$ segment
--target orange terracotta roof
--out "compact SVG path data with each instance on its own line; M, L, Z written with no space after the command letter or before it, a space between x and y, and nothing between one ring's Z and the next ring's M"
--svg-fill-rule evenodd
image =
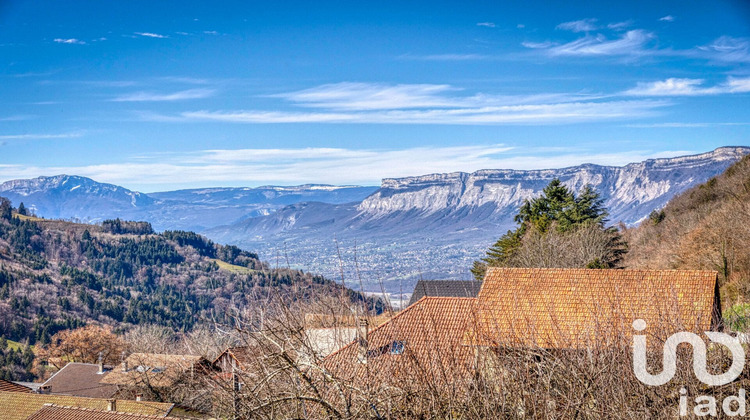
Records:
M22 385L17 384L13 382L0 379L0 391L19 392L31 393L32 389Z
M95 410L87 408L64 406L53 404L45 404L40 410L28 417L28 420L135 420L154 419L177 420L177 417L168 417L137 414L115 411L107 411Z
M489 268L478 296L478 329L474 337L470 331L464 344L537 346L548 348L577 348L612 339L631 339L633 333L632 322L636 319L644 319L649 327L646 332L706 331L712 328L717 321L718 300L717 273L712 271L664 270L614 270Z
M390 378L407 377L417 370L423 374L432 375L434 380L450 380L463 369L468 369L472 363L473 349L460 345L465 332L474 322L473 310L476 298L436 297L424 297L383 324L368 333L366 353L360 349L360 343L356 341L327 357L324 361L324 366L332 375L344 380L361 380L368 376L373 380L377 376L386 381ZM439 378L441 373L449 372L451 378Z
M103 399L45 394L6 392L0 391L0 418L4 420L24 420L47 404L55 404L67 406L73 406L98 410L106 410L108 406L108 401ZM154 402L123 400L117 399L116 404L119 411L137 414L153 415L164 417L172 410L175 404Z

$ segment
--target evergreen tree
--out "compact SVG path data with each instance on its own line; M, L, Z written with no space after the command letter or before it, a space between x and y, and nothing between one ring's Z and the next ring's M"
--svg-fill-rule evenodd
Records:
M21 202L18 207L17 212L20 215L27 216L28 214L28 212L23 202Z
M577 196L558 179L553 179L543 190L539 197L525 200L514 220L518 225L515 230L510 230L489 248L484 258L475 262L471 270L476 279L483 280L487 267L512 265L512 260L522 246L525 237L530 231L543 236L549 233L558 235L571 233L582 227L596 225L602 231L612 236L609 246L611 250L607 258L597 258L587 264L588 268L608 268L617 263L624 252L624 244L615 228L605 229L608 213L599 194L587 184ZM554 233L549 231L555 229Z
M12 208L11 201L4 197L0 197L0 219L11 220L12 212Z

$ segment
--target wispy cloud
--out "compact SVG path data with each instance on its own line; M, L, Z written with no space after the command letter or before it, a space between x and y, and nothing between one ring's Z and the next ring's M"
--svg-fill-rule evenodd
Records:
M156 38L162 39L164 38L168 38L168 36L150 32L135 32L135 34L143 37Z
M549 41L541 42L532 42L526 41L521 43L521 45L527 48L534 49L547 49L557 45L557 43Z
M480 22L475 25L483 27L495 28L496 27L495 23L491 22Z
M659 17L659 21L672 22L676 19L671 15L667 15L660 18Z
M701 79L677 78L670 78L665 80L645 83L638 83L636 87L624 92L625 95L636 96L699 96L750 92L750 78L730 78L723 84L707 87L703 86L705 81Z
M87 43L83 41L75 38L64 39L62 38L56 38L55 40L54 38L54 42L64 44L71 44L84 45Z
M409 58L421 60L434 61L463 61L478 60L482 60L490 58L490 57L486 55L476 54L432 54L434 55L414 56L409 56Z
M599 121L617 119L633 119L656 115L658 109L670 105L670 102L648 100L634 101L589 102L473 108L465 109L396 110L373 112L276 112L249 110L229 111L203 111L185 112L176 117L159 115L140 115L143 120L178 122L198 121L211 122L256 123L363 123L376 124L491 125L514 124L561 124Z
M0 122L22 121L29 120L35 118L35 116L31 115L20 114L16 115L12 115L4 117L0 117Z
M651 116L670 103L663 100L611 100L600 95L570 94L505 95L465 94L462 90L450 85L417 84L413 85L395 85L360 83L340 83L319 86L314 88L274 95L270 97L283 99L297 107L318 109L316 111L224 110L199 110L170 115L147 113L138 113L140 120L168 122L190 122L275 123L344 123L411 124L558 124Z
M42 134L38 133L30 134L20 134L0 135L0 140L34 140L53 139L74 138L81 137L85 134L82 132L69 132L71 133L49 134Z
M274 95L273 97L282 98L303 106L344 110L400 109L407 108L448 107L456 106L456 99L443 96L445 93L459 90L446 84L437 85L433 84L406 84L396 85L343 82L345 83L328 84L304 90Z
M138 92L128 94L116 97L110 100L117 102L147 102L170 101L174 101L194 99L200 99L209 97L215 95L215 90L211 89L190 89L171 93Z
M746 38L738 38L727 36L722 36L710 44L697 47L698 56L715 61L745 63L750 62L750 39Z
M682 122L667 122L663 123L641 124L627 124L626 127L635 128L707 128L729 126L750 126L750 122L688 122L690 123Z
M607 25L607 28L615 31L619 31L624 30L629 27L633 25L633 21L631 20L626 20L628 21L617 22L611 23Z
M160 185L185 186L226 184L245 185L323 183L376 185L384 177L399 177L459 171L474 171L482 169L542 169L569 166L585 163L608 165L621 165L645 159L689 154L689 151L668 151L655 153L646 149L622 153L610 153L572 149L549 151L531 148L516 148L502 144L433 147L418 147L394 149L300 148L278 149L234 149L204 150L199 152L146 156L123 163L108 163L84 166L59 166L37 167L17 165L0 165L0 179L29 178L45 174L73 173L102 181L130 187L141 186L153 191Z
M598 26L596 25L597 19L589 18L591 19L584 19L575 21L565 22L557 25L556 29L569 31L574 32L589 32L598 29Z
M621 38L612 40L600 34L595 36L588 35L577 40L561 45L553 47L548 49L549 54L555 56L626 56L641 55L645 53L644 46L654 38L653 34L639 29L627 31Z

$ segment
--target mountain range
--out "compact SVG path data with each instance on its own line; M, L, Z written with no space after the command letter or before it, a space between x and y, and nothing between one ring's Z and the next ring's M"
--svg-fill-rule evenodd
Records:
M182 229L199 231L217 242L235 244L254 251L273 264L306 269L348 282L361 282L365 290L376 291L385 288L389 293L407 292L418 278L470 278L469 267L500 235L513 226L513 216L525 199L536 196L552 179L558 178L576 191L588 184L598 191L610 213L609 224L635 225L654 210L664 207L672 197L721 173L750 152L750 147L723 147L707 153L672 158L652 159L619 167L588 164L559 169L531 170L483 170L471 173L459 172L383 180L380 187L306 185L294 187L214 188L143 194L109 184L101 184L83 177L61 176L11 181L0 185L0 194L17 203L21 201L44 217L73 218L93 222L116 217L151 221L156 229Z

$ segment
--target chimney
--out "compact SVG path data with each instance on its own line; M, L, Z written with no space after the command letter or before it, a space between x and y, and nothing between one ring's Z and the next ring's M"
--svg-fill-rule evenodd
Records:
M136 401L142 401L143 396L141 396L143 395L139 393L137 394L136 395Z
M116 408L116 400L114 399L108 399L107 401L108 403L107 407L107 411L117 411Z
M358 358L361 363L367 363L368 336L369 328L369 323L367 319L359 319L357 325L357 332L356 332L358 347Z
M49 385L43 385L38 388L38 393L41 394L50 394L51 392L51 386Z
M98 374L103 374L104 372L104 368L103 361L102 352L99 352L98 359Z

